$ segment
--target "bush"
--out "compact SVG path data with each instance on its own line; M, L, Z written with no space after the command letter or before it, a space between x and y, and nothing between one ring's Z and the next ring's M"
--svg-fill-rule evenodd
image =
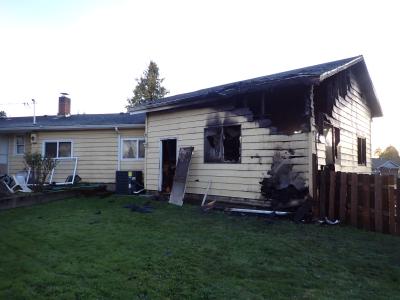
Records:
M47 178L49 174L56 165L58 163L54 159L42 156L41 154L36 152L37 153L27 153L24 155L25 165L26 167L31 169L31 173L33 181L33 191L42 191Z

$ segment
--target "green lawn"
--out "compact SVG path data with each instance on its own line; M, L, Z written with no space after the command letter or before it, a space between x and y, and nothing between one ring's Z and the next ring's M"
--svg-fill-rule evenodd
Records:
M128 203L144 203L144 199L129 197L111 197L106 199L88 198L74 199L0 212L0 299L400 299L400 238L387 235L366 232L348 227L323 227L316 225L297 225L287 221L280 221L269 224L262 219L251 217L230 216L221 212L202 214L196 206L186 205L181 208L158 202L151 202L155 209L154 213L144 214L136 213L121 207Z

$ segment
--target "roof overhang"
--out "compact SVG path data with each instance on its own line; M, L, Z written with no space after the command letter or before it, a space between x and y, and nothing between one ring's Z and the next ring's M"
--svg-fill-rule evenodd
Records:
M114 128L123 129L136 129L145 128L145 124L114 124L112 125L85 125L63 126L25 126L10 128L0 128L0 133L13 133L26 132L49 131L78 131L91 130L95 130L116 129Z
M330 77L346 69L347 69L355 64L364 60L362 56L357 56L359 57L356 57L351 61L340 66L327 72L322 73L319 77L319 81L321 82Z
M339 67L324 73L320 75L319 81L321 82L332 76L353 66L356 64L360 63L361 66L365 75L362 79L362 87L365 94L372 113L372 117L382 117L383 115L382 109L379 101L377 96L364 59L362 55L356 57L351 61L347 63L342 65Z

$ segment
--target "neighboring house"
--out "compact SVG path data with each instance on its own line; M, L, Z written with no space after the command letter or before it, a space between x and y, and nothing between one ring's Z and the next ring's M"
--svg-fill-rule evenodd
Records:
M393 175L398 178L398 171L400 167L400 165L397 163L393 161L387 159L377 158L373 158L371 159L372 165L372 171L374 174L387 175Z
M145 185L147 190L170 192L175 167L178 148L186 146L195 146L189 172L186 194L202 196L211 180L210 198L250 204L269 205L263 192L265 182L281 190L291 185L299 188L303 185L312 191L312 178L317 168L328 167L337 171L364 173L371 173L371 118L382 116L382 111L362 56L346 59L215 87L147 102L132 109L131 114L146 114L146 132ZM278 180L271 183L270 176L278 176ZM285 170L279 167L283 159L286 166Z
M7 173L12 175L25 169L23 156L27 152L38 152L46 156L60 158L60 162L56 174L59 178L55 178L56 181L64 181L70 173L73 162L72 157L78 157L77 174L86 182L111 183L115 182L115 170L144 171L144 142L145 120L144 114L134 116L127 113L111 114L88 114L70 115L71 100L63 94L59 99L59 111L58 115L36 117L34 122L33 117L17 117L0 119L0 173Z

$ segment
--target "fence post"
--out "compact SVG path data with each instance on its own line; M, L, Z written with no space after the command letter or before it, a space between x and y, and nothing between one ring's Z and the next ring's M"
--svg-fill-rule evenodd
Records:
M330 171L329 174L329 201L328 215L331 220L335 219L335 201L336 181L335 171Z
M396 186L395 202L396 208L396 234L399 235L400 235L400 179L397 179Z
M375 202L374 206L375 224L375 231L379 232L383 232L383 226L382 205L382 178L380 175L376 174L374 177L374 188Z
M319 195L320 213L320 218L322 219L326 217L326 175L327 174L325 170L322 170L320 174L320 191Z
M317 167L317 158L316 154L312 154L312 201L312 214L313 218L318 218L320 214L319 209L320 195L319 197L320 191L320 172Z
M395 206L394 195L395 197L394 191L395 179L393 175L389 175L388 178L388 199L389 219L389 233L391 234L395 234L396 232L395 213Z
M347 204L347 174L345 173L341 173L340 182L340 207L339 212L340 210L339 217L339 218L342 223L346 222Z
M351 219L351 225L356 226L357 226L358 212L358 176L356 173L352 173L351 176Z
M371 175L364 174L363 176L362 174L362 189L363 209L363 228L367 230L371 230L370 222L371 218L370 217L370 183Z
M318 193L318 177L317 177L319 174L318 169L317 156L316 154L312 154L312 188L313 208L313 217L319 216L319 212Z

